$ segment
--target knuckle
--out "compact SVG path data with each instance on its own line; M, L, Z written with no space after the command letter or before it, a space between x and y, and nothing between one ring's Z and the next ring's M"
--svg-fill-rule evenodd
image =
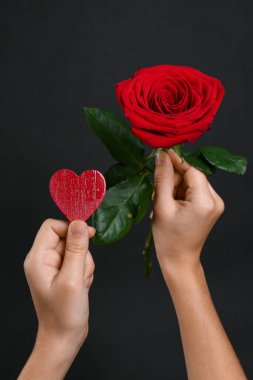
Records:
M153 226L160 228L164 226L166 226L174 219L174 215L175 215L173 211L169 212L163 209L163 210L157 209L160 211L154 211L154 216L153 214L152 222Z
M48 218L44 220L43 225L47 226L52 224L53 220L52 218Z
M86 269L85 267L86 276L88 277L92 276L95 270L95 264L93 259L91 255L90 258L87 262ZM90 255L89 251L88 254L89 255Z
M90 269L90 272L93 273L94 273L95 269L95 264L93 260L92 261Z
M31 259L29 255L30 254L28 254L25 259L23 263L23 265L24 271L26 275L30 273L31 267Z
M27 276L29 269L29 267L28 260L25 259L23 265L24 272Z
M66 292L70 293L75 292L78 287L78 282L74 279L64 279L66 280L62 280L59 285L60 285L60 286L64 291L65 292Z
M75 254L76 253L80 253L82 252L84 247L83 246L80 242L80 241L73 240L69 242L67 246L67 250L71 253Z
M215 209L215 204L214 200L210 199L209 200L202 203L200 209L200 213L205 216L212 214Z
M46 219L45 219L41 226L42 229L44 230L48 230L53 225L54 219L52 218L48 218Z
M159 218L164 216L164 211L165 211L160 202L155 202L153 208L153 217L155 218L159 217Z
M189 174L196 173L196 170L191 164L187 171L188 173Z
M155 173L154 177L155 181L155 184L159 184L169 179L169 175L165 172L161 170L156 170Z
M196 179L202 183L202 182L206 182L207 180L206 175L201 171L195 167L191 166L188 170L187 173L189 177L192 177Z
M84 341L87 337L89 332L89 325L88 322L84 329Z
M163 182L164 178L163 174L159 172L155 173L155 183L157 184L161 184L159 183Z
M199 171L199 170L192 166L191 165L187 171L188 176L201 176L203 173Z
M216 205L216 210L218 215L220 215L224 212L225 208L225 204L222 198L220 197L218 197Z

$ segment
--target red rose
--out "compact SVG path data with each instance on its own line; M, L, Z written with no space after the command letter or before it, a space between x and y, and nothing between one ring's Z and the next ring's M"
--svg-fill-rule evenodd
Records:
M135 72L133 77L116 84L116 92L117 98L127 118L133 126L132 132L143 141L154 148L163 147L168 147L188 141L193 142L208 129L219 107L224 95L224 88L219 80L190 67L182 66L162 65L147 68L143 68Z

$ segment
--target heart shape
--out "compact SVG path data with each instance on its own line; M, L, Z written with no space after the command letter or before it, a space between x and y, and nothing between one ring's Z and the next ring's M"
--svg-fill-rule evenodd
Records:
M106 183L104 177L99 171L93 170L89 170L85 171L79 176L73 171L66 169L61 169L53 174L50 180L49 188L52 199L65 216L71 221L76 220L81 220L86 221L100 205L106 193Z

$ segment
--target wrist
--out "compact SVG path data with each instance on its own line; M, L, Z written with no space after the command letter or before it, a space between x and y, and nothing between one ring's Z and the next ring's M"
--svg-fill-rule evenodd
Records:
M200 253L195 253L194 255L188 254L190 255L185 255L181 258L179 254L178 257L174 258L164 256L162 257L157 255L162 272L166 283L168 287L175 286L179 286L183 283L190 282L188 283L199 281L204 275L204 271L201 263L199 259Z
M60 334L56 332L53 332L46 328L39 326L35 344L34 351L46 356L49 355L54 355L55 360L68 362L72 362L80 349L86 338L75 337L71 334Z
M33 351L21 373L18 379L34 379L38 380L51 379L63 379L65 376L80 348L76 341L66 336L57 336L57 334L51 332L44 328L39 327L38 333Z

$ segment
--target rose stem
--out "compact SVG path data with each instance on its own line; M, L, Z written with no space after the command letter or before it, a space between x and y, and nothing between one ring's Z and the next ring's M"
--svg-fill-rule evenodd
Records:
M151 153L146 157L146 160L148 160L152 158L157 155L158 152L162 150L162 148L156 148L158 149L153 149Z
M175 152L181 157L183 156L183 144L177 144L179 145L175 145L172 147Z
M175 152L181 157L182 161L181 163L185 162L184 161L183 150L183 144L177 144L179 145L175 145L172 147Z
M144 261L144 275L148 277L150 277L152 273L152 262L150 256L151 246L153 239L152 230L151 226L147 237L147 238L145 242L143 253Z

